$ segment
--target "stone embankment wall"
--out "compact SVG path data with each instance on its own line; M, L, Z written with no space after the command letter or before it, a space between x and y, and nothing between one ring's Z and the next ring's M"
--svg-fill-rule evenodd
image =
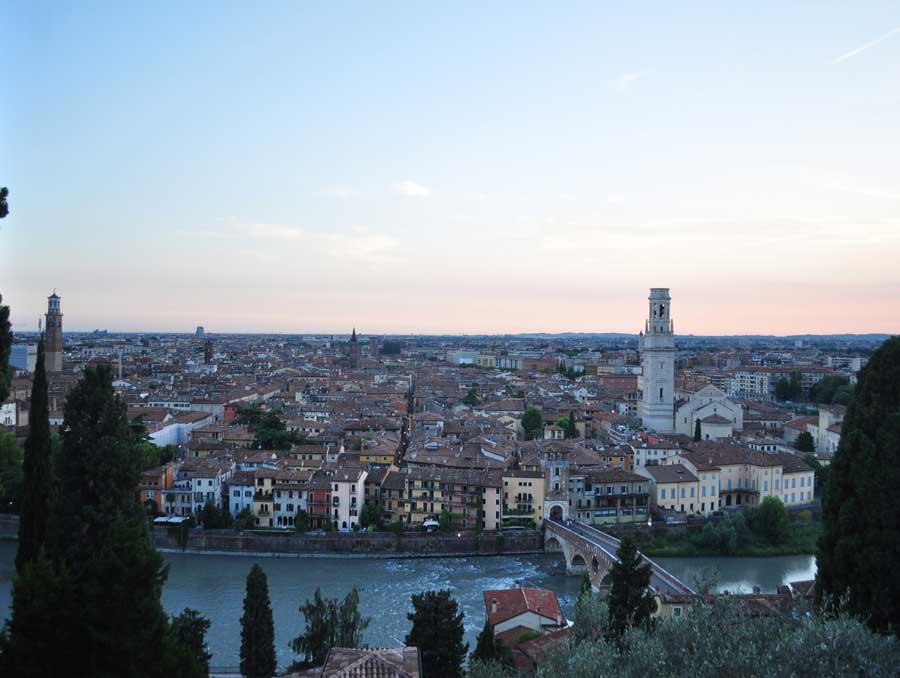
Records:
M238 533L232 530L213 530L191 529L183 543L185 552L268 554L276 556L342 557L411 557L485 555L534 553L543 551L542 533L533 530L525 531L470 533L440 533L428 534L420 532L386 533L330 534L314 536L289 532L250 531ZM174 551L182 551L177 528L154 527L154 541L158 548Z

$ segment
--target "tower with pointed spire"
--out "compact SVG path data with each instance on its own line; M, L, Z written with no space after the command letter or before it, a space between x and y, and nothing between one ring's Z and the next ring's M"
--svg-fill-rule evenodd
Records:
M62 353L63 345L62 322L62 314L60 310L60 298L55 291L48 299L48 309L45 319L45 369L49 372L60 372L62 368Z
M360 348L354 326L349 344L349 353L348 351L350 366L352 368L358 368L360 363Z

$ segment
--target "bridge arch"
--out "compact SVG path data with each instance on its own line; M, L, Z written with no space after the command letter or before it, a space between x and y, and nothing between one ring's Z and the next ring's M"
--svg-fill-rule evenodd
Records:
M567 503L557 502L549 505L549 519L561 522L567 518L568 510Z
M545 552L563 552L564 549L562 544L557 537L551 535L545 539L544 548Z
M586 558L580 552L576 552L572 557L567 569L574 574L580 574L588 571Z

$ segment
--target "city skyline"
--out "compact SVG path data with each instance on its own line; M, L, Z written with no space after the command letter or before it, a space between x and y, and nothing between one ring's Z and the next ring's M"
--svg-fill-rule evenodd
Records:
M191 332L199 323L212 332L334 333L501 334L536 332L638 332L647 287L669 286L678 308L676 331L680 335L900 333L900 282L888 262L900 257L900 101L893 86L900 74L900 16L891 3L807 8L802 6L606 8L586 4L512 12L472 5L443 8L278 6L250 16L241 8L120 7L106 3L65 9L13 2L7 17L12 28L0 51L5 62L24 65L10 72L11 103L0 109L0 184L10 186L10 214L0 229L0 284L16 331L34 330L54 286L62 297L69 330Z

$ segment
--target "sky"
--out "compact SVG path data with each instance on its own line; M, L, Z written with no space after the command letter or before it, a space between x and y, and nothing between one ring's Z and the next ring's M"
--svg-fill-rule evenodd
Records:
M0 223L0 289L16 330L34 330L53 289L60 293L67 330L174 331L316 333L394 333L637 332L644 325L649 287L670 287L677 334L900 333L900 2L481 3L453 2L78 3L1 1L0 184L10 187L10 216Z

